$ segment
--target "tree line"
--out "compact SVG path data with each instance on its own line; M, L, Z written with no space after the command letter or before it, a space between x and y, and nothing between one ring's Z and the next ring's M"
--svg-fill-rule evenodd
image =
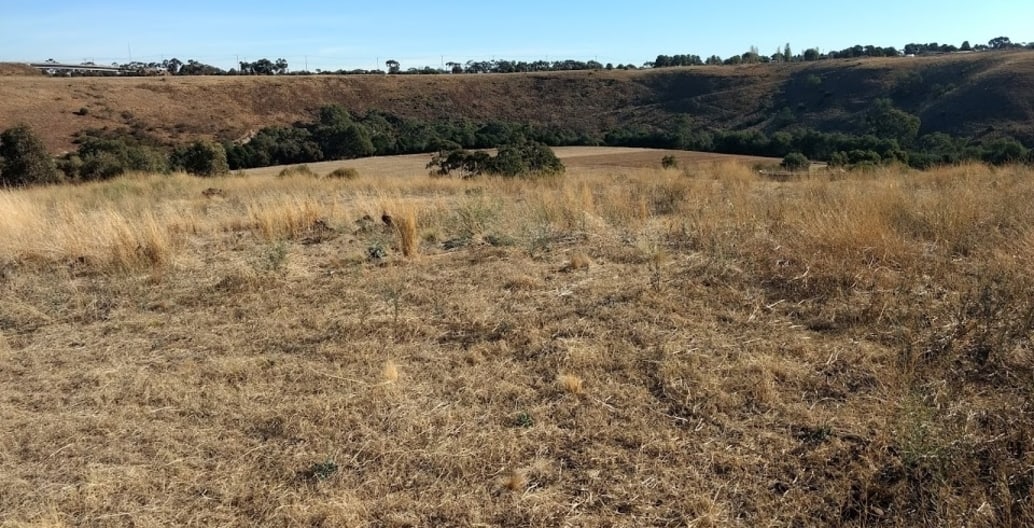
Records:
M1034 49L1034 43L1025 44L1013 43L1007 36L993 38L986 44L971 45L969 41L965 41L959 46L949 44L929 43L908 43L902 49L869 45L856 45L839 50L833 50L823 53L818 48L809 48L798 54L793 54L789 43L769 55L761 53L754 45L745 53L724 58L714 54L706 59L694 54L660 55L652 62L645 63L643 67L658 68L709 65L729 65L771 63L806 62L835 59L913 56L994 50L1023 49Z
M291 71L287 60L282 58L274 60L263 58L253 62L241 61L233 68L227 70L191 59L184 62L176 58L155 62L112 63L120 72L102 72L80 71L72 73L78 76L144 75L162 74L179 75L313 75L407 74L412 75L524 73L593 70L631 70L645 68L664 68L709 65L727 65L808 62L833 59L909 56L994 50L1025 49L1034 50L1034 43L1013 43L1009 37L1001 36L990 40L987 44L972 45L967 40L959 46L937 43L910 43L901 48L866 45L857 45L842 49L823 52L816 48L809 48L800 53L793 53L789 43L770 54L761 53L756 46L751 46L745 53L724 57L713 55L706 58L695 54L658 55L655 59L639 65L604 63L593 60L585 61L569 59L552 61L480 60L469 60L464 63L451 61L440 67L423 66L406 68L397 60L390 59L385 62L385 69L347 69L304 71ZM83 66L93 66L93 62L85 62Z
M979 139L960 138L937 132L920 135L920 118L895 107L890 99L875 100L853 132L824 132L796 124L769 133L759 129L720 130L698 127L686 116L679 116L662 125L629 125L592 133L555 126L543 126L494 120L482 122L460 119L429 121L400 117L380 110L357 114L337 105L322 106L310 122L262 128L246 142L200 140L178 145L165 144L139 131L89 130L77 135L77 150L54 159L40 140L25 124L0 132L0 186L20 186L41 183L91 181L111 178L130 171L154 173L181 171L201 175L218 175L232 170L374 156L437 152L430 167L442 174L470 175L486 172L508 175L521 170L545 174L561 171L539 146L577 146L600 145L673 149L773 157L795 154L837 166L867 166L894 163L920 168L978 160L991 164L1034 163L1034 154L1024 144L1006 135L991 134ZM494 158L468 150L499 148L499 155Z

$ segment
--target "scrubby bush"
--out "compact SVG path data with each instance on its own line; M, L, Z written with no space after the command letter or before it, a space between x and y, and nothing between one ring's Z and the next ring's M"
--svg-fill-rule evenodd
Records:
M806 156L799 152L792 152L784 157L781 163L783 169L796 172L806 170L810 167L810 162Z
M454 150L435 154L426 167L432 171L432 175L447 176L458 170L465 179L483 174L491 174L509 177L549 176L562 174L566 168L547 145L531 141L524 140L517 143L499 147L496 157L482 151L470 152L463 150Z
M339 167L325 176L328 178L337 179L354 180L359 178L359 172L355 168L349 167Z
M678 162L674 155L667 155L663 156L661 162L662 168L669 169L673 169L678 167Z
M1018 141L1009 137L995 139L986 143L983 147L984 152L982 157L985 162L995 165L1001 165L1020 162L1026 159L1029 151Z
M439 152L433 156L427 166L433 176L446 176L458 171L463 178L471 178L490 171L489 168L492 162L492 158L487 152L481 151L470 152L462 149L454 149L452 150Z
M35 135L27 125L19 125L0 133L0 186L21 186L39 184L54 183L60 181L60 176L54 160L47 151L41 139Z
M166 154L156 147L135 142L130 136L114 138L87 137L81 140L77 155L81 163L77 164L70 160L61 164L67 177L84 180L101 180L111 178L129 171L135 171L151 173L162 173L168 171L168 160Z
M318 178L319 175L311 170L305 163L301 165L293 166L282 169L278 174L280 178L296 176L307 176L309 177Z
M872 166L881 164L883 160L879 153L871 150L866 150L856 149L847 153L848 162L852 165Z
M208 140L198 140L189 145L177 148L171 157L170 162L173 168L192 174L200 176L215 176L225 174L229 172L226 152L222 145Z

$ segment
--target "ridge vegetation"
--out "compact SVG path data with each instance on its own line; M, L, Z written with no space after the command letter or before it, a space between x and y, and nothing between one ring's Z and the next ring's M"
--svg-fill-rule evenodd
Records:
M202 138L222 144L232 169L279 163L301 163L357 156L428 152L444 149L498 147L524 137L550 145L601 145L648 147L781 157L797 152L812 160L851 165L895 162L920 167L971 160L1002 163L1026 160L1034 140L1033 53L1022 50L914 57L872 58L715 67L666 68L635 71L585 71L499 75L296 77L279 76L55 79L10 76L0 87L0 124L26 123L52 152L78 147L79 162L97 151L96 138L152 148L120 170L136 170L144 160ZM336 123L348 121L341 138L318 137L329 113ZM78 162L69 156L66 174L76 180ZM97 166L101 173L120 173Z

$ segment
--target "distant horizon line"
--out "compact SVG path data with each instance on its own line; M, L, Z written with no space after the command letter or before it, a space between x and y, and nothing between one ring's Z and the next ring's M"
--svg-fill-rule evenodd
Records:
M316 54L282 54L266 55L254 60L267 59L271 60L284 59L292 65L300 64L305 66L291 71L325 71L382 70L386 61L395 60L401 63L406 70L412 69L443 68L449 63L456 62L463 64L485 61L536 62L562 62L567 60L592 61L607 64L641 67L647 67L659 56L695 55L703 58L717 56L723 59L744 55L756 49L759 56L772 56L761 52L757 45L750 45L745 52L725 56L715 53L705 55L691 52L659 53L652 58L640 61L621 61L606 57L600 61L601 54L559 54L531 55L520 53L509 55L502 53L474 55L466 55L459 61L446 54L402 57L388 54L362 57L356 56L331 56ZM249 62L250 55L238 54L200 55L194 56L160 53L152 54L104 57L85 56L79 62L49 58L37 60L0 60L4 62L19 64L41 64L54 60L65 66L94 64L100 66L106 66L114 63L121 65L137 62L146 64L157 63L175 59L185 63L192 60L228 71L240 67L240 62ZM955 45L936 41L924 42L910 42L902 46L878 46L874 44L857 44L836 50L831 48L824 53L821 46L813 46L799 49L806 50L817 50L821 55L834 51L842 51L859 46L865 47L894 48L901 52L906 47L912 45ZM970 46L977 47L990 46L996 39L1009 38L1003 35L989 40L987 44L979 42ZM1014 42L1008 39L1013 47L1022 48L1029 46L1028 41ZM373 69L358 64L375 64ZM972 41L965 40L956 47ZM406 63L418 65L407 67ZM180 55L188 58L179 59ZM333 61L334 65L326 66ZM313 68L309 68L311 61Z

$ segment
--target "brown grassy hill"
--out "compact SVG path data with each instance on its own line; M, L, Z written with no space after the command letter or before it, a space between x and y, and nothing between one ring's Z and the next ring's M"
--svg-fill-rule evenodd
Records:
M0 63L0 76L37 76L41 75L41 72L27 65L18 63Z
M430 119L462 116L476 120L499 119L560 126L597 134L618 126L640 125L661 126L683 114L700 127L775 130L797 122L824 130L857 131L862 114L876 97L892 97L897 105L922 117L923 132L940 131L975 137L992 128L1034 143L1034 53L1020 51L907 58L823 61L808 64L678 68L650 71L595 71L504 75L256 77L81 78L5 77L0 86L0 128L24 121L37 129L53 150L71 149L74 132L89 128L132 128L148 132L166 140L181 141L199 136L238 139L263 126L310 119L317 107L335 102L357 111L381 109L406 117Z

